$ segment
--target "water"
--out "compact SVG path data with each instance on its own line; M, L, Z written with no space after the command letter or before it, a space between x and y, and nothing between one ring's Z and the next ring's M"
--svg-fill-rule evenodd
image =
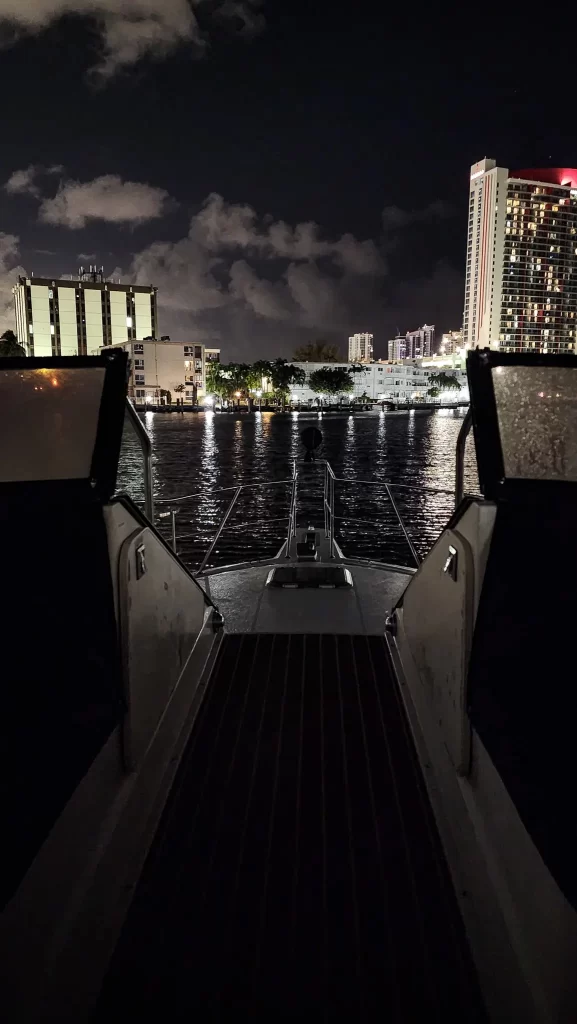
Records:
M177 509L178 552L192 569L199 564L238 485L275 480L275 485L242 491L209 564L218 564L275 554L286 535L290 503L292 460L303 456L300 435L305 426L315 425L321 427L324 441L318 456L329 460L337 476L348 482L338 484L335 492L336 536L345 554L413 565L409 548L382 482L448 490L447 494L391 489L417 550L424 555L446 523L454 506L455 445L465 410L440 410L432 412L327 416L320 419L295 414L280 415L271 413L236 415L205 413L166 414L146 413L144 421L152 440L157 524L163 535L170 537L170 516L159 518L158 513ZM143 499L141 456L131 433L125 431L118 485L140 503ZM299 488L298 524L323 523L323 474L319 465L307 473L307 495ZM478 490L473 444L469 441L466 452L466 488ZM166 501L184 495L192 495L183 502ZM223 488L233 488L223 494L216 493Z

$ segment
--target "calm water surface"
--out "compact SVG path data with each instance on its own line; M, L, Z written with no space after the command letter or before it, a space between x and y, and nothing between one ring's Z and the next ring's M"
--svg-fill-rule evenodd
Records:
M158 518L158 513L177 508L178 552L191 567L198 565L234 492L217 493L222 489L266 481L278 481L277 486L244 491L240 496L211 561L212 565L252 557L265 557L276 552L286 534L291 485L292 460L302 457L300 434L306 425L320 426L324 442L318 456L329 460L337 476L347 480L336 488L337 538L346 554L411 564L410 551L381 482L454 490L455 444L465 411L440 410L433 413L364 414L316 417L267 413L236 415L208 413L163 414L147 413L143 420L152 440L153 451L157 524L165 536L170 534L170 517ZM392 491L419 552L426 552L444 525L453 507L452 495L398 490ZM138 449L129 431L125 433L118 487L142 502L142 467ZM322 473L318 465L307 474L307 486L299 489L298 523L322 522ZM474 491L478 489L472 442L466 453L466 486ZM184 495L192 495L183 502L166 501Z

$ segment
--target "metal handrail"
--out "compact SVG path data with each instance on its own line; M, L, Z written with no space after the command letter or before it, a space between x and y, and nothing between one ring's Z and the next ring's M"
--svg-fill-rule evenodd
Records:
M360 525L373 526L377 524L345 516L336 516L335 511L335 485L342 484L368 485L384 489L411 553L416 567L420 565L421 559L405 523L392 491L398 489L409 492L438 494L455 496L455 492L445 488L423 487L384 480L353 480L336 476L328 460L320 460L310 463L295 459L291 478L225 487L211 492L211 497L233 492L232 497L217 528L216 533L199 567L193 575L198 576L202 574L243 491L253 491L259 488L291 484L290 503L288 515L269 519L250 519L230 526L234 530L259 525L265 522L282 522L288 518L284 555L286 559L290 558L291 543L296 534L296 523L298 504L298 487L301 477L299 466L322 468L324 473L323 492L324 527L329 549L329 558L334 559L336 551L335 524L339 521L346 521ZM175 504L192 498L205 496L207 490L186 495L158 500L157 504ZM160 513L161 517L171 516L173 545L176 549L175 517L178 511L172 508L170 512ZM464 431L467 416L459 435L463 448L470 426ZM191 539L187 534L183 539Z
M446 494L454 496L454 489L445 489L422 486L409 485L395 482L387 481L342 478L334 476L334 480L338 483L352 484L356 485L364 485L388 487L419 492Z
M128 419L140 444L143 456L144 472L145 510L147 517L152 524L154 521L154 510L152 464L152 447L149 435L138 415L131 400L127 397L125 411Z
M454 495L454 490L404 484L385 480L370 480L345 478L337 477L328 462L319 460L311 465L325 465L331 479L338 483L387 487L421 492ZM272 481L264 481L252 484L233 485L210 491L211 496L235 491L239 485L243 491L265 487L278 486L284 484L293 484L294 477ZM179 502L197 497L205 497L208 492L205 490L186 495L169 498L156 498L155 505ZM305 464L300 462L295 460L296 465Z
M237 490L239 486L242 491L256 489L260 487L269 487L278 486L284 484L291 484L293 477L285 479L270 481L264 481L252 484L248 484L234 485L217 489L210 492L212 496ZM186 495L162 499L156 499L156 504L166 504L184 501L193 498L206 496L207 492L205 488L205 490Z
M293 462L293 470L291 496L288 521L285 558L290 559L290 549L292 538L295 534L296 520L296 506L298 475L298 464L296 458Z
M466 441L472 426L472 408L469 407L460 429L457 441L456 450L455 492L455 507L459 506L464 494L464 460Z
M406 528L401 515L392 494L389 486L387 486L387 493L398 520L414 559L417 567L420 565L420 557L417 552Z
M242 490L242 485L239 485L236 490L234 495L227 509L214 538L199 568L195 574L196 577L202 572L210 557L226 523Z

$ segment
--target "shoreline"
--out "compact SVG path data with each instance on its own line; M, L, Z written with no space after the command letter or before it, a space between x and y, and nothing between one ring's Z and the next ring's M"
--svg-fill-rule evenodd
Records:
M292 417L295 413L302 417L312 418L361 416L390 415L396 415L414 412L429 414L439 410L455 411L468 409L470 403L463 403L443 405L424 403L398 404L394 408L388 407L383 410L380 406L356 408L326 408L322 409L302 408L285 409L267 408L249 410L245 407L232 409L213 409L202 406L190 407L175 407L144 405L134 406L138 414L150 412L168 415L190 413L201 414L212 413L219 416L244 417L265 413L282 417Z

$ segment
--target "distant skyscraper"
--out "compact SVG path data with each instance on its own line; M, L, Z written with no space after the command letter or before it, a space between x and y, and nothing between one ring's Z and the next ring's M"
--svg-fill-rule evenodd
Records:
M435 326L425 324L420 328L406 334L406 358L428 358L433 354L435 346Z
M468 238L463 326L464 344L473 347L493 347L508 351L543 351L565 353L575 352L577 303L577 170L557 168L510 171L496 166L495 160L485 159L471 166L469 198Z
M157 302L156 287L126 285L105 281L103 273L92 267L88 273L80 273L77 279L56 280L20 277L13 289L15 300L17 336L29 356L36 356L98 354L100 346L157 336Z
M348 357L350 362L370 362L373 358L373 334L369 333L358 333L349 337Z
M398 361L406 358L406 336L398 336L388 342L388 359L391 361Z
M443 334L441 344L439 350L439 355L452 355L456 354L458 350L464 347L463 335L462 331L450 331L450 332Z

